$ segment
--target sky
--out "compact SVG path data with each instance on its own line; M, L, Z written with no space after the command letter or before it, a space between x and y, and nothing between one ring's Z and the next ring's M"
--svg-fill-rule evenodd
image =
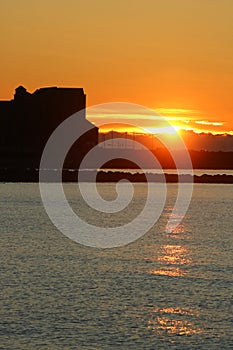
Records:
M0 64L0 100L11 99L17 86L24 85L30 93L38 88L46 86L75 87L83 87L87 96L87 106L103 103L116 102L127 102L145 106L166 117L178 129L193 130L197 132L233 133L233 0L65 0L42 0L38 1L24 0L0 1L0 45L1 49ZM143 116L147 129L154 130L154 120ZM108 114L103 115L105 122L114 122ZM92 116L92 121L99 123L98 117Z

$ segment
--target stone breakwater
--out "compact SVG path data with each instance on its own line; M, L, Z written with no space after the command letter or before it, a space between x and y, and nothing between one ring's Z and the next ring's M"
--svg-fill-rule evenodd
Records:
M165 177L167 183L174 183L181 182L186 183L190 182L199 183L216 183L233 184L233 175L209 175L205 174L201 175L196 175L192 176L188 174L184 174L179 176L176 174L167 174L165 169L163 174L159 174L149 173L149 171L145 177L145 174L116 171L97 171L93 170L87 171L82 171L82 182L117 182L121 180L125 179L131 182L163 182ZM39 169L0 169L0 182L39 182ZM62 173L62 178L63 182L77 182L78 180L79 171L71 169L65 169ZM46 174L46 182L54 182L54 176L57 172L57 170L43 170Z

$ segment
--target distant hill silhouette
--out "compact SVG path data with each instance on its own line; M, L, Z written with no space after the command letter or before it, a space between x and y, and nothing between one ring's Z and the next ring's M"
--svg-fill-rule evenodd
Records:
M138 159L143 160L144 166L146 168L151 168L151 164L147 160L147 153L137 145L133 149L131 143L127 143L128 140L136 141L143 144L145 146L152 152L159 161L163 169L171 169L176 168L171 154L156 137L152 135L135 133L124 133L113 131L106 133L100 133L99 138L100 142L106 141L102 151L111 154L112 150L120 149L122 153L125 153L125 159L115 159L109 162L103 167L116 168L130 168L135 167L127 160L132 158L131 153L137 153ZM193 142L190 142L194 148L188 148L191 159L192 160L193 168L200 169L233 169L233 151L226 152L222 151L196 150ZM227 140L229 148L233 150L233 136L229 135L225 136L215 135L198 135L191 132L184 135L190 135L196 139L207 137L209 137L213 140L215 138L220 142L219 140ZM180 151L174 149L172 153L176 154L181 160L182 155Z
M189 152L192 163L194 169L233 169L233 152L219 152L197 151L190 150ZM137 166L130 161L132 152L137 154L137 158L141 160L140 164L141 163L146 170L152 168L151 164L147 156L147 152L140 150L126 150L124 157L114 159L104 164L102 168L119 168L128 169L137 168ZM161 148L152 151L152 152L160 163L163 169L175 169L176 167L172 156L168 150L163 148ZM173 152L181 159L181 168L185 168L185 162L182 167L182 154L177 151ZM104 148L103 152L109 153L110 156L112 151Z
M189 150L202 151L216 152L220 151L225 152L233 152L233 135L227 134L216 134L214 135L210 133L196 133L190 130L183 130L179 132L186 146ZM163 146L156 136L147 133L125 132L119 132L112 130L113 131L103 133L99 132L99 140L102 142L107 140L107 147L117 147L121 148L127 143L127 139L137 141L143 144L150 149L154 150L162 147ZM126 142L123 144L119 144L121 143L116 140L120 138L126 138ZM115 141L112 141L112 138L115 138Z

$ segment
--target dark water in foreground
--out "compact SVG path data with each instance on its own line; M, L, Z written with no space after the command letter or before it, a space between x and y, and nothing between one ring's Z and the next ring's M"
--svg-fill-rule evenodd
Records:
M167 218L173 207L176 194L176 184L170 184L166 206L159 222L140 240L122 248L103 250L85 247L73 242L57 231L49 220L41 203L37 184L0 184L1 249L1 282L0 349L18 350L25 349L139 349L233 349L233 298L232 257L233 227L232 207L233 203L233 185L216 185L196 184L190 208L182 224L173 234L166 234L164 229ZM141 202L145 194L146 184L137 184L136 202ZM74 184L65 184L67 195L75 207ZM114 184L98 184L106 196L113 191ZM91 219L99 223L100 218L92 214Z

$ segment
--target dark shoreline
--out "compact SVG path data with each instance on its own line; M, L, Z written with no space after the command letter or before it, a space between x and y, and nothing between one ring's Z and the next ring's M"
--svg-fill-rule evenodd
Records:
M82 178L78 181L87 182L116 182L125 179L131 182L139 183L148 182L157 182L159 183L164 182L164 177L167 183L175 183L179 182L184 183L188 183L192 182L197 183L233 184L233 176L224 174L214 175L209 175L205 174L192 176L188 174L183 174L179 176L176 174L167 174L165 169L163 174L158 174L150 173L144 174L116 171L91 171L82 171ZM0 182L31 182L35 183L39 182L39 170L24 169L20 170L10 169L0 169ZM77 182L79 171L77 170L63 170L62 177L63 182ZM45 170L43 182L55 182L57 181L56 177L57 171L53 170L54 171Z

